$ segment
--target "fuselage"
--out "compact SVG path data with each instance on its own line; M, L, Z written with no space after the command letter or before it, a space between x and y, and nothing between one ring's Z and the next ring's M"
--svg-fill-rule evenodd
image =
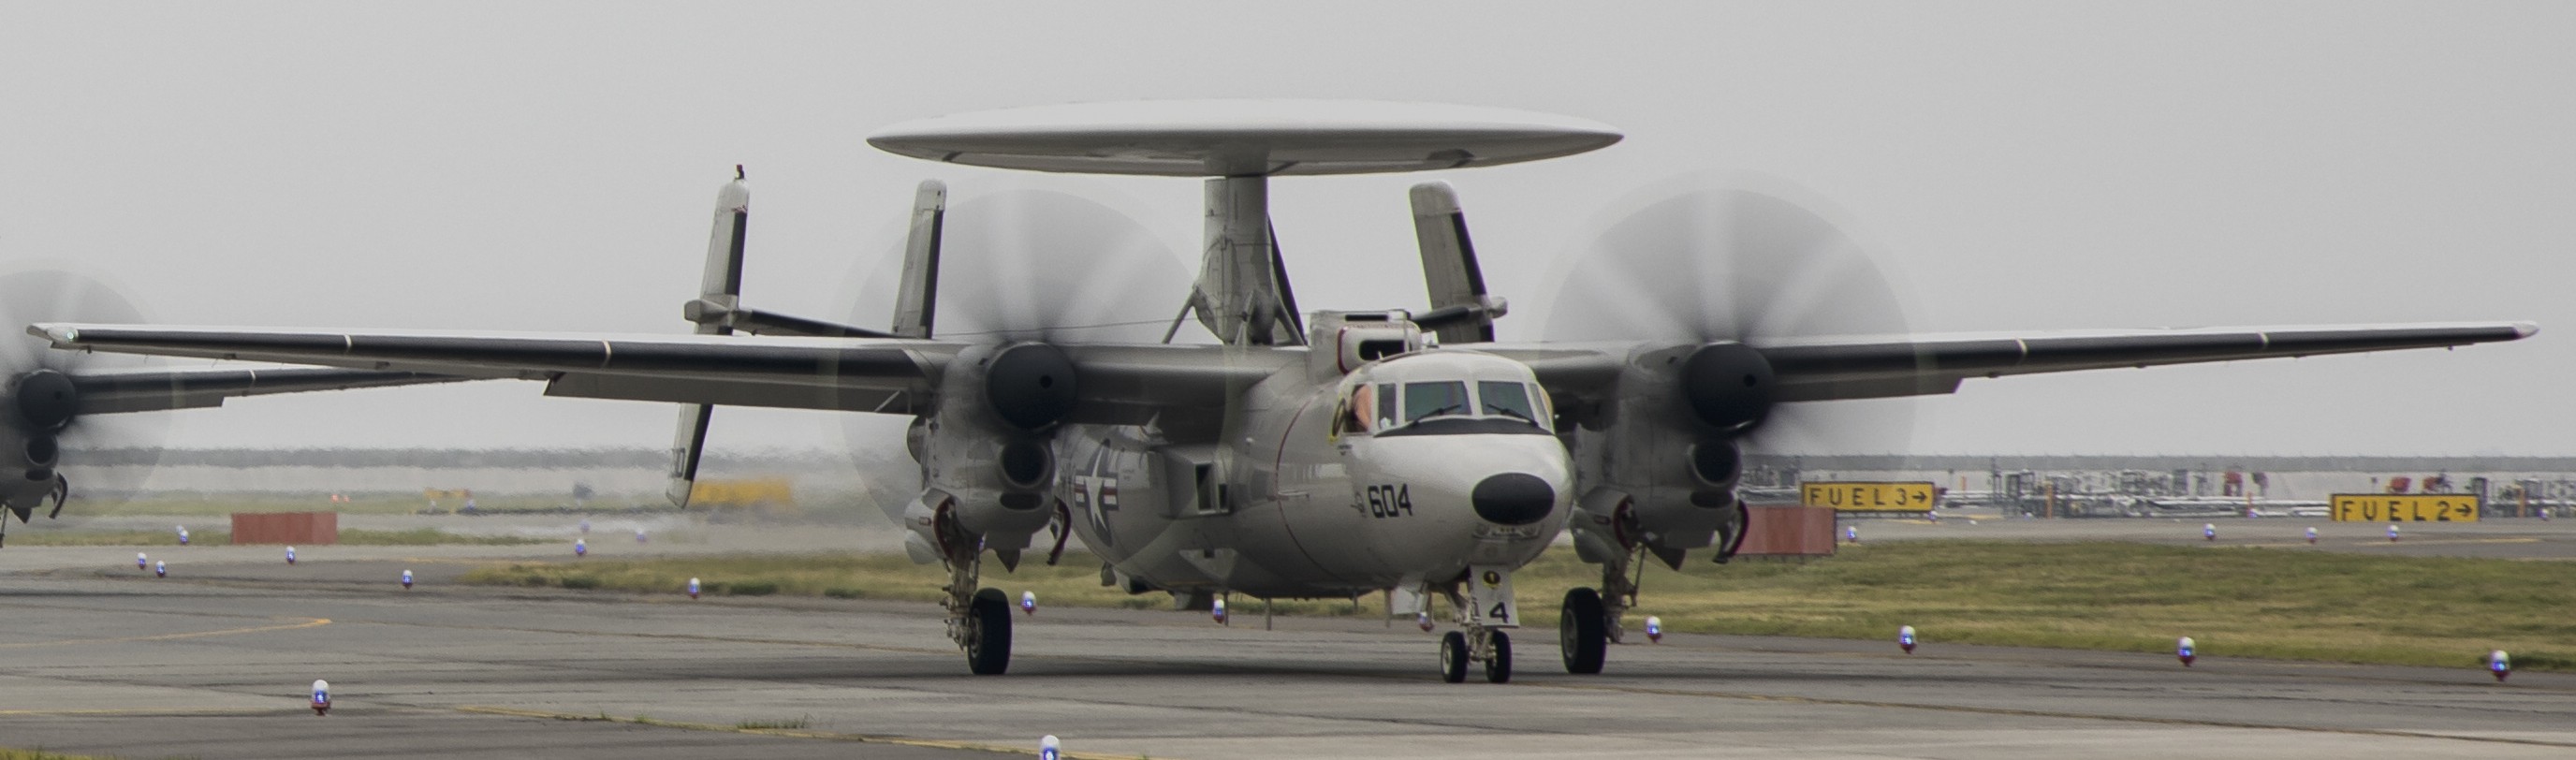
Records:
M1239 406L1228 410L1220 441L1211 445L1171 445L1151 426L1072 426L1057 432L1055 496L1066 508L1076 535L1120 575L1163 590L1232 592L1264 597L1334 597L1457 579L1471 566L1518 567L1535 558L1564 527L1573 494L1573 469L1566 448L1550 430L1548 400L1527 368L1508 359L1467 350L1429 350L1369 363L1337 377L1318 379L1301 367L1289 367L1245 391Z

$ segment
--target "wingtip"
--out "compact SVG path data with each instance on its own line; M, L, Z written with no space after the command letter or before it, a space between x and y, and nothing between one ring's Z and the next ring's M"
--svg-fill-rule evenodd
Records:
M2533 336L2539 331L2539 327L2535 322L2525 321L2511 323L2511 327L2516 334L2516 339L2527 338Z
M65 326L50 324L34 324L27 327L27 333L32 336L44 338L58 345L69 345L78 342L79 333L77 329Z

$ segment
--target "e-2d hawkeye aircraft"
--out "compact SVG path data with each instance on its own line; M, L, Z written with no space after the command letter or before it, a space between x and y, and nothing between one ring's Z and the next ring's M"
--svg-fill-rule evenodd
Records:
M2523 323L2134 331L1992 336L1801 334L1778 324L1835 327L1834 314L1869 308L1840 298L1785 318L1726 303L1814 285L1806 274L1778 281L1756 272L1638 273L1568 290L1574 310L1622 311L1670 325L1601 331L1580 342L1496 343L1492 324L1508 305L1486 291L1455 193L1439 182L1413 187L1411 198L1430 309L1316 313L1302 324L1268 216L1270 178L1480 167L1570 155L1617 143L1619 132L1591 121L1518 111L1389 103L1217 101L1063 105L941 117L894 126L868 138L879 149L939 162L1025 170L1204 178L1204 253L1194 286L1156 308L1181 307L1162 341L1082 341L1074 330L935 332L947 200L944 185L925 182L916 197L890 329L877 330L747 308L738 299L750 194L739 178L720 190L700 297L685 306L697 335L661 337L401 333L50 323L29 328L61 348L544 380L549 395L683 403L671 494L684 505L713 405L742 405L912 415L906 446L921 466L921 494L892 511L916 561L946 566L948 629L975 674L1004 673L1013 639L1007 599L978 580L988 552L1008 570L1034 549L1054 562L1073 536L1104 561L1103 582L1202 606L1231 593L1263 598L1344 598L1385 590L1397 615L1423 615L1433 594L1447 598L1457 618L1438 646L1444 680L1460 682L1477 663L1494 683L1511 677L1511 630L1522 621L1510 577L1570 529L1579 556L1602 567L1602 583L1562 598L1558 645L1568 672L1597 673L1635 593L1628 570L1647 556L1678 566L1690 551L1724 561L1741 545L1747 511L1737 496L1742 444L1780 410L1838 400L1948 393L1969 377L2448 346L2527 338L2536 328ZM1729 230L1780 205L1750 196L1718 205L1662 204L1612 238L1615 249L1715 241L1822 256L1845 246L1813 220ZM1172 344L1171 336L1193 313L1217 344ZM1078 248L1053 252L1070 268L1087 254ZM1638 227L1690 227L1677 239Z

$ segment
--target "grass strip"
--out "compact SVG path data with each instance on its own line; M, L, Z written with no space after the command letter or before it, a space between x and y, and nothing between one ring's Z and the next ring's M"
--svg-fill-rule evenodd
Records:
M1628 616L1631 629L1651 613L1671 631L1890 640L1900 625L1915 625L1924 641L2142 652L2169 652L2177 636L2194 636L2202 655L2475 668L2490 649L2509 650L2518 669L2576 671L2576 575L2576 563L2379 555L2257 548L2173 546L2110 542L2048 543L1920 541L1845 547L1838 557L1810 562L1690 563L1679 573L1652 564L1644 574L1642 604ZM468 583L674 593L699 576L707 593L937 601L944 575L936 566L914 566L900 554L681 558L517 564L476 569L464 577ZM1043 605L1164 609L1165 594L1134 596L1099 585L1098 561L1086 555L1070 555L1056 568L1030 561L1008 575L989 562L985 583L1012 593L1034 589ZM1555 625L1557 601L1568 587L1598 584L1598 570L1558 550L1514 575L1526 627L1544 631ZM1377 615L1384 602L1374 594L1357 600L1280 600L1279 615ZM1238 598L1232 607L1239 618L1260 613L1260 601Z
M556 540L521 536L457 534L432 528L419 528L407 530L346 529L339 531L337 545L526 545L551 543ZM54 531L34 530L8 536L8 544L25 546L179 546L175 531L134 530L130 531ZM229 531L191 532L191 546L222 546L231 544Z
M0 760L110 760L110 758L88 755L71 755L48 752L41 750L32 750L0 748Z

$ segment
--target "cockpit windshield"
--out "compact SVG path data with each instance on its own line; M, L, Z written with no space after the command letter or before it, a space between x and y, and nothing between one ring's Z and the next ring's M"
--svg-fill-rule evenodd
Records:
M1408 424L1426 418L1446 415L1467 414L1470 409L1465 383L1457 381L1415 382L1405 384L1403 422Z
M1376 385L1367 394L1354 394L1354 400L1363 405L1373 400L1379 407L1376 424L1357 424L1380 435L1429 435L1482 433L1523 433L1542 434L1549 431L1548 413L1538 390L1527 382L1503 380L1460 380L1456 381L1423 381Z
M1538 416L1527 391L1527 386L1521 382L1499 381L1482 381L1477 384L1481 414L1509 416L1535 424Z

